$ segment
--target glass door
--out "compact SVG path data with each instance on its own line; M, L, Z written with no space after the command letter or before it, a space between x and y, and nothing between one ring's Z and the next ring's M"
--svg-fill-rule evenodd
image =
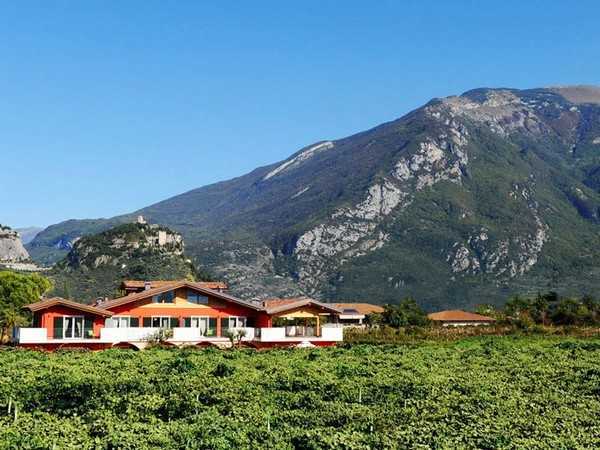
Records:
M244 317L240 317L230 316L229 319L228 327L229 329L238 328L242 328L246 326L246 318Z
M84 316L64 316L64 328L63 337L66 339L79 339L83 338L84 326Z
M130 326L130 317L113 317L113 319L114 327L119 328L126 328Z
M201 336L205 336L208 328L208 318L206 317L191 317L191 327L195 328L199 328Z

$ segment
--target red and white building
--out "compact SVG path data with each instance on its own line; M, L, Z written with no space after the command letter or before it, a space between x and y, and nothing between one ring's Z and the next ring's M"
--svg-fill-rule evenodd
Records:
M210 283L182 281L158 282L125 281L121 286L126 295L116 299L100 301L92 306L60 298L45 299L26 306L33 316L33 327L15 329L15 340L20 346L52 350L57 348L70 347L97 349L116 347L143 348L155 339L159 330L169 330L163 343L176 346L193 345L208 345L227 346L231 344L230 335L236 335L243 344L259 348L277 346L328 346L343 341L343 329L339 319L343 311L332 304L323 303L309 298L289 299L278 302L255 302L242 300L226 293L226 286L222 283Z

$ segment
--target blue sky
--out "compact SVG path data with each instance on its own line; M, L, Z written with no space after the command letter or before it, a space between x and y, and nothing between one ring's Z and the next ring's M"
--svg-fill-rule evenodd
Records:
M530 1L271 1L56 1L2 1L0 13L0 222L12 226L47 225L71 218L108 217L143 207L190 189L243 174L259 166L279 161L316 140L339 138L398 117L434 97L456 94L481 86L526 88L562 84L600 84L600 1Z

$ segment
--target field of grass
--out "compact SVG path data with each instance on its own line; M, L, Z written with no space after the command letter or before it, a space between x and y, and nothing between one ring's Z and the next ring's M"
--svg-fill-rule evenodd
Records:
M600 448L600 339L544 337L485 336L444 343L425 342L411 345L356 345L351 347L304 350L241 351L154 349L141 352L118 350L99 352L60 352L49 354L18 350L0 351L0 449L208 448L212 449L249 448L353 449L396 448Z

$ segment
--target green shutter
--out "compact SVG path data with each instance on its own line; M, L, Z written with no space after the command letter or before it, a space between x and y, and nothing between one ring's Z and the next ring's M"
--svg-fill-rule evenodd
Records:
M94 337L93 326L93 318L91 317L86 316L85 318L84 316L84 335L83 333L84 338L92 338Z
M179 319L176 317L171 317L170 320L170 327L173 328L178 327L179 325Z
M191 318L189 317L185 317L184 320L184 327L191 327Z
M62 339L63 337L63 317L55 317L54 320L53 327L54 325L53 338L56 339Z
M130 327L139 327L139 318L137 317L131 317L130 320Z
M143 327L151 327L151 318L149 317L144 317L143 320Z

